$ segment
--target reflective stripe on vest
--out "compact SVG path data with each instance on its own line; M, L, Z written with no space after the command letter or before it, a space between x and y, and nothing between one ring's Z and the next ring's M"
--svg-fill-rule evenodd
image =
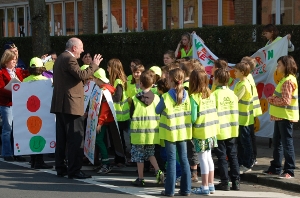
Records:
M138 144L142 145L147 144L158 144L160 143L159 134L159 123L160 117L157 113L156 115L155 109L160 100L159 96L155 95L154 94L154 99L148 107L135 96L132 97L132 99L135 109L131 120L130 129L131 144Z
M197 117L192 129L192 137L198 139L204 140L208 138L216 136L220 132L219 121L216 108L216 103L215 98L212 94L209 98L203 99L202 100L201 94L192 94L190 97L195 101L198 106L199 107L195 110L198 110Z
M234 89L234 93L238 93L242 87L245 87L245 92L242 98L238 101L239 119L239 125L244 126L248 126L252 124L254 124L253 110L252 99L253 99L251 85L249 81L247 80L243 80L245 81L241 81L236 84Z
M270 104L270 112L269 110L270 115L280 118L290 120L299 120L299 115L298 96L298 87L297 80L293 75L289 75L289 76L282 79L281 80L276 87L275 91L273 95L275 95L279 97L282 97L282 94L281 90L282 86L287 80L291 80L291 81L295 86L296 87L292 94L291 104L286 106L277 106Z
M160 139L166 140L172 142L187 140L192 138L192 130L191 115L191 111L190 100L188 96L182 104L178 105L176 103L170 95L169 93L166 93L161 96L164 100L165 106L166 107L162 113L160 118L159 129L159 135Z
M248 73L247 79L249 82L252 88L253 95L252 104L250 104L254 106L252 108L253 110L253 117L256 117L262 115L262 109L261 111L260 101L259 99L257 90L255 82L251 73L249 75Z
M181 58L188 57L194 56L193 55L192 45L191 47L187 54L186 55L186 51L183 49L185 48L181 48Z
M120 102L115 102L113 103L116 113L117 121L125 121L130 119L130 112L129 108L128 99L126 95L125 89L124 88L123 83L120 79L116 79L114 83L114 87L116 88L119 84L122 86L123 90L122 94L122 98Z
M238 137L239 122L238 121L239 116L238 105L238 99L234 92L229 89L228 87L224 86L222 87L217 87L215 91L211 94L215 96L216 100L217 108L217 110L219 118L220 130L220 134L217 135L217 139L220 140L224 140L229 138Z

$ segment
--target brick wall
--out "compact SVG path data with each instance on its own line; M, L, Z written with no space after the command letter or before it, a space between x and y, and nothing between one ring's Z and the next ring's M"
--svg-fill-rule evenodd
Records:
M95 30L94 19L94 0L84 0L82 1L83 21L83 34L94 34Z
M234 4L235 8L235 24L252 24L252 0L235 0Z

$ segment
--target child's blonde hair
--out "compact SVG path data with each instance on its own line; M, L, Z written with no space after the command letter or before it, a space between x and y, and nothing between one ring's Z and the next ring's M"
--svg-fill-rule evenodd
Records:
M234 68L235 69L240 70L238 71L244 72L244 76L248 76L248 75L250 72L250 65L248 63L244 62L239 62L241 63L236 64Z
M176 104L179 105L182 103L183 99L183 94L184 90L183 83L184 77L184 73L180 68L176 68L169 71L169 79L173 81L175 83L176 97Z
M198 69L197 70L193 70L191 73L190 78L189 93L190 95L194 93L202 93L201 96L204 99L209 97L210 95L210 90L208 86L209 82L209 80L205 71Z
M127 88L126 81L127 83L127 78L124 72L122 64L120 60L118 59L110 59L107 65L109 68L110 66L110 74L109 79L111 84L113 85L116 79L120 79L123 83L123 85L125 89Z
M252 71L253 71L257 64L257 60L256 62L255 58L249 57L250 56L246 56L242 58L241 62L245 62L249 64L251 72Z

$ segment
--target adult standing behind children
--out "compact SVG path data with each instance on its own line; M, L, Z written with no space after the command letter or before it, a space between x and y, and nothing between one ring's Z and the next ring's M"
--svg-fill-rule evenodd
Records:
M79 39L74 37L68 40L66 44L66 49L63 53L59 55L54 65L53 85L54 87L51 108L51 113L56 113L56 138L55 161L55 166L58 176L62 177L66 175L70 178L82 179L89 178L92 177L84 174L81 170L83 157L83 149L84 119L83 117L84 111L83 81L92 76L97 69L102 59L100 54L96 54L91 65L84 70L81 70L76 59L80 59L80 55L83 51L83 42ZM64 162L66 157L66 150L67 148L68 165L67 168Z
M263 31L263 36L269 41L266 44L266 46L277 41L281 39L282 37L279 36L279 32L276 26L272 24L267 24L269 25L264 26ZM287 34L288 44L288 52L293 52L294 50L294 46L291 41L291 35L289 34Z

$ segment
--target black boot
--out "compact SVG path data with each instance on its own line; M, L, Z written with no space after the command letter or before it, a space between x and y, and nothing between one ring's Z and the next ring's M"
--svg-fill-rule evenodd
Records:
M43 154L40 154L36 155L35 163L34 165L34 169L51 169L54 167L51 165L49 165L44 162L43 158Z
M34 168L36 157L36 155L30 155L31 159L30 161L31 167L32 168Z

